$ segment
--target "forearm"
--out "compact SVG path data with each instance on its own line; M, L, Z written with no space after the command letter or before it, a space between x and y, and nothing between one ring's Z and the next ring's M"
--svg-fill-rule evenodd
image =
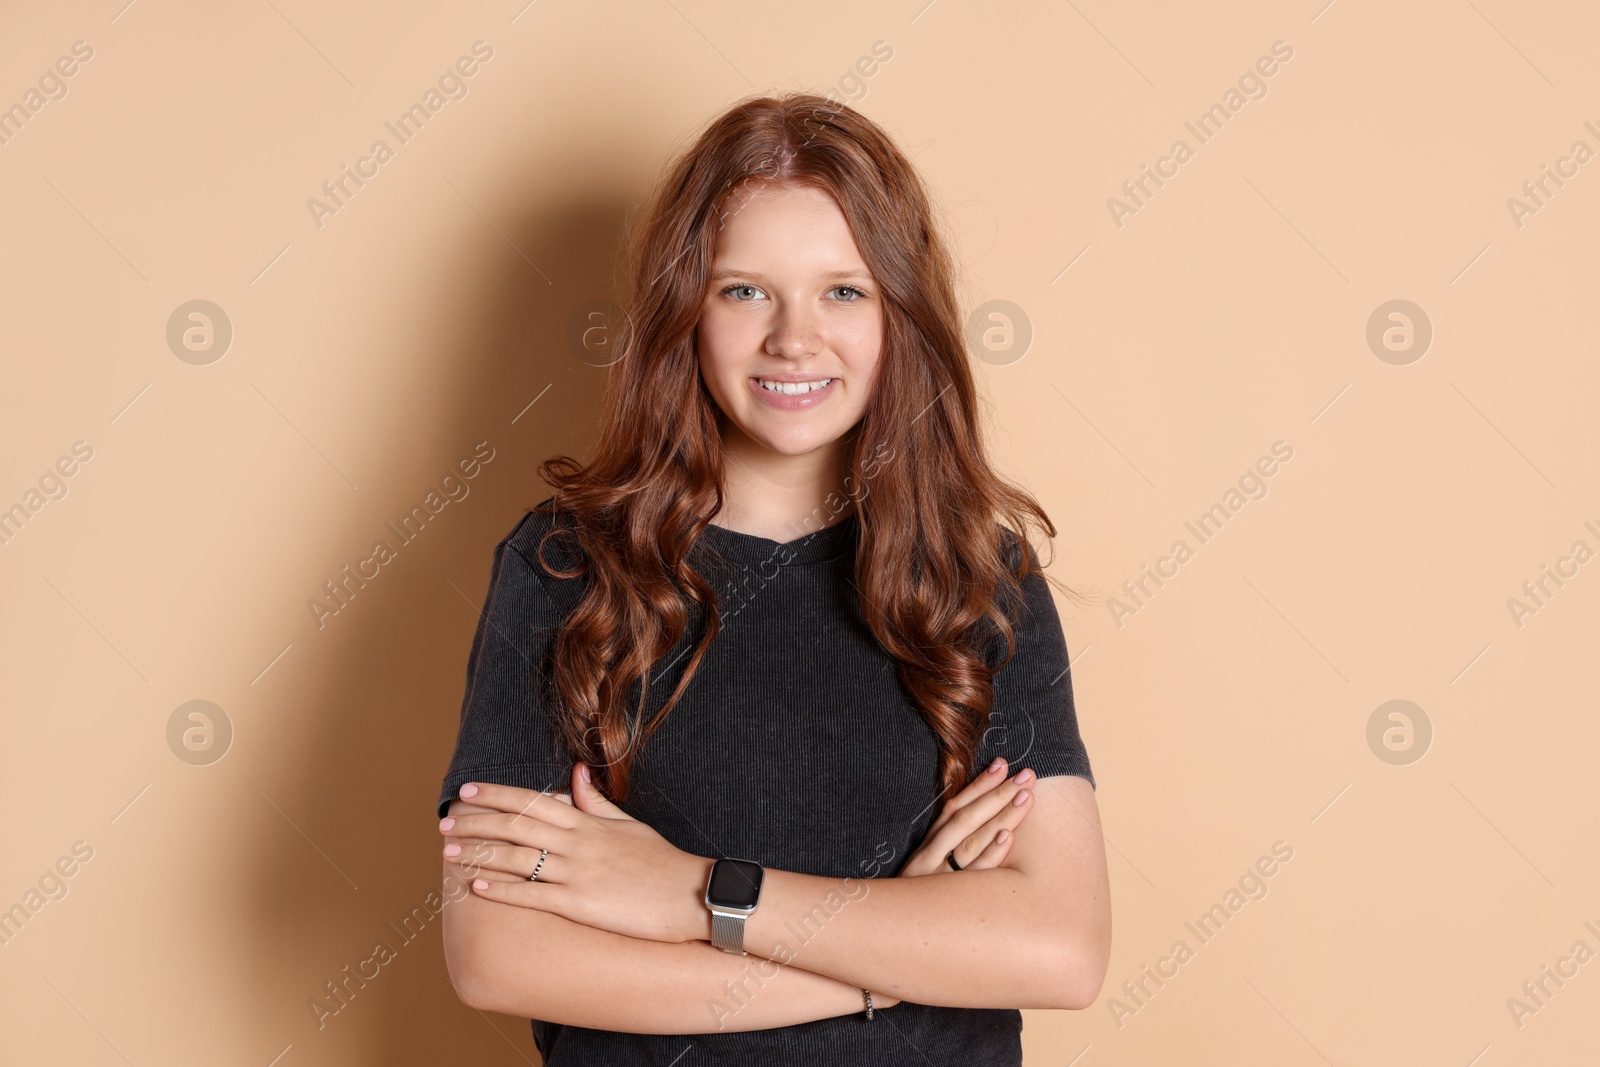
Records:
M593 928L551 913L494 902L468 893L444 908L444 944L451 979L462 999L474 1007L526 1018L620 1032L667 1034L749 1031L784 1026L848 1014L864 1007L860 989L810 970L784 966L754 953L745 957L724 952L701 940L677 943L644 940ZM470 885L471 875L455 864L445 861L446 887Z
M1077 1007L1075 992L1093 965L1090 947L1077 945L1060 901L1047 901L1021 870L1002 868L914 878L840 879L766 869L759 908L746 922L745 947L750 952L847 983L922 1004L967 1007L1040 1008ZM708 920L697 936L710 937Z

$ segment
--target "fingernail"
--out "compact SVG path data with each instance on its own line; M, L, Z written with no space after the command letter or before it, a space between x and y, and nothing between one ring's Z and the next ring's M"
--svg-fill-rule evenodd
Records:
M1018 783L1021 784L1031 781L1034 775L1031 769L1025 769L1016 775L1014 780Z
M456 821L454 817L446 817L440 821L440 829L443 833L453 829Z
M993 772L998 772L1003 768L1004 764L1003 759L996 757L988 767L988 771Z
M443 853L446 857L454 857L461 853L462 849L459 844L451 843L444 848Z
M587 764L580 764L580 774L582 779L585 783L589 783L591 779L590 771Z
M1013 806L1020 806L1027 802L1029 795L1029 791L1023 790L1016 795L1013 801Z
M489 883L483 879L476 879L473 884L474 889L481 891L489 889Z
M1010 836L1009 831L1002 829L997 833L996 838L997 843L1004 843Z
M466 784L460 789L459 796L463 799L468 799L476 795L479 790L477 785L473 784Z

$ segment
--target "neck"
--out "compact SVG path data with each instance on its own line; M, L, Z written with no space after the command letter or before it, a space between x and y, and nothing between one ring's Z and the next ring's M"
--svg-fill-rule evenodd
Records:
M841 438L803 455L782 454L749 439L735 427L723 423L724 504L712 521L719 526L784 542L836 523L856 510L845 493L848 440Z

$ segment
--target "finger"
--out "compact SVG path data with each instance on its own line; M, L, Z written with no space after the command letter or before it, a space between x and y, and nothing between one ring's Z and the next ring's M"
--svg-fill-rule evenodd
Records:
M457 816L465 814L471 814L492 813L495 809L480 806L458 798L451 801L446 815Z
M1019 792L1034 780L1031 770L1025 769L1002 784L982 794L952 816L947 824L939 829L952 844L977 832L981 826L1004 810L1007 805L1013 803ZM970 851L975 854L979 849L974 848ZM958 853L957 857L958 863L962 855Z
M534 817L568 829L577 824L580 818L571 805L570 798L565 804L549 802L557 798L550 793L516 787L470 781L461 787L460 796L462 800L470 800L473 804L524 817Z
M576 763L572 770L572 801L581 811L601 817L620 820L637 821L630 815L604 795L593 782L589 769L584 763Z
M500 843L489 862L475 868L467 868L472 877L481 877L496 881L531 881L534 870L538 871L537 882L541 884L562 884L571 873L570 863L552 851L544 854L542 849L518 849Z
M469 887L474 878L481 878L490 880L509 881L526 880L527 875L477 868L467 865L451 864L449 868L452 873L451 877L461 886Z
M952 811L959 810L980 796L1003 783L1007 776L1007 761L997 756L989 765L947 802L946 809Z
M946 840L958 842L950 846L958 863L964 864L967 857L976 857L989 844L1000 829L1013 829L1031 808L1031 793L1015 780L1027 771L1016 776L1003 787L981 798L957 815L946 829Z
M1000 833L1014 831L1033 809L1031 790L1023 789L1017 791L1011 802L1006 804L1004 808L967 837L954 849L957 861L962 863L965 856L978 856Z
M476 872L494 871L528 878L539 863L541 856L545 858L544 866L539 867L541 880L551 871L550 855L539 848L528 848L501 841L451 841L443 847L443 855L465 868Z
M565 915L572 910L567 889L558 883L546 883L542 871L539 880L535 882L524 879L513 881L503 881L480 878L474 879L470 885L475 896L507 904Z
M941 811L939 818L931 828L929 832L937 832L949 818L986 793L1006 782L1006 760L997 756L985 770L947 802Z
M525 818L512 814L497 811L492 813L449 816L440 821L440 830L448 839L501 841L516 845L538 849L549 848L553 851L567 851L565 846L573 831L565 830L541 820Z
M1008 831L1002 831L1003 837L997 835L978 855L973 861L964 865L964 870L979 870L996 868L1002 863L1015 837Z
M470 800L472 805L526 817L539 817L556 824L570 826L576 821L570 817L572 802L563 785L558 793L555 786L548 792L490 783L467 782L459 790L462 800ZM549 800L561 800L566 806L566 811L548 803Z
M510 842L477 840L446 840L442 848L444 857L459 867L469 870L478 870L485 859L492 855L492 851L496 846L513 847Z

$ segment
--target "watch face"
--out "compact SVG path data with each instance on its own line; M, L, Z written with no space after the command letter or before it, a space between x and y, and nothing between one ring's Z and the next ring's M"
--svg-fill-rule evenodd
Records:
M714 864L706 895L708 903L724 908L747 909L754 908L758 902L764 871L760 864L750 861L734 859L720 859Z

